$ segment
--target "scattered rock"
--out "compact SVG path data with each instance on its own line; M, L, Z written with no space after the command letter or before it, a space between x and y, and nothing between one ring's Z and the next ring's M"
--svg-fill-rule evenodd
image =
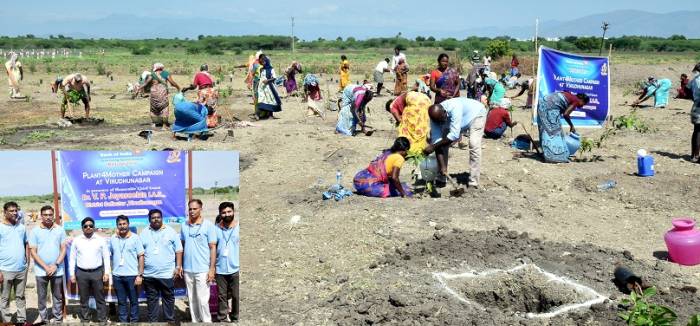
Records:
M339 275L338 276L336 281L339 285L340 284L346 283L349 279L349 277L347 275L343 274Z
M634 261L634 258L630 251L626 250L623 251L623 256L627 259L633 261Z

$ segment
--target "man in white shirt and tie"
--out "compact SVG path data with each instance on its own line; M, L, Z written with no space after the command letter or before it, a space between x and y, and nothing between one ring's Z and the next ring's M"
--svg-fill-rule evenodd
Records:
M95 227L95 221L90 217L86 217L81 222L83 234L73 239L70 250L69 268L71 277L70 280L72 284L77 282L81 306L79 315L81 322L85 323L90 322L89 313L89 297L93 296L95 299L97 314L97 322L101 323L106 322L106 308L103 290L104 283L109 282L111 270L109 246L106 240L102 237L94 233Z

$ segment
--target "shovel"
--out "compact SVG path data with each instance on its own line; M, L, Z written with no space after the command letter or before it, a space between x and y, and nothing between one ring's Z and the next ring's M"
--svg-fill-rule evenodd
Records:
M465 189L464 188L459 186L449 175L446 175L447 180L448 180L453 188L450 192L449 192L452 197L459 197L465 193Z

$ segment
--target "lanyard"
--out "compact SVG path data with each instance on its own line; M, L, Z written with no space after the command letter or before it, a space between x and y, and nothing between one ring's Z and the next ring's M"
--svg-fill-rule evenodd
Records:
M199 232L203 224L204 223L200 224L199 225L194 235L192 232L193 227L189 225L188 232L190 238L194 238L200 235L200 233Z
M162 230L155 230L151 229L150 231L152 240L156 246L159 246L160 240L161 240L163 235L159 232ZM159 236L157 239L154 235L159 234Z
M127 238L118 237L118 238L121 244L123 241L123 244L121 245L120 254L122 261L124 258L124 257L123 253L125 248L127 244Z
M226 229L222 229L224 237L225 243L225 247L228 247L228 244L233 234L233 228L231 228L227 230ZM228 230L229 234L228 239L226 237L226 233Z

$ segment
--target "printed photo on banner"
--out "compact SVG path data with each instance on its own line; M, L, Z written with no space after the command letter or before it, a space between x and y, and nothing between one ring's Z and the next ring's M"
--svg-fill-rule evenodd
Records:
M62 311L77 310L81 321L88 321L87 311L94 310L97 322L105 320L106 303L116 303L122 297L156 306L165 289L173 299L172 305L164 299L162 311L165 319L158 317L149 309L147 318L138 316L138 305L132 307L128 316L119 315L119 321L174 321L177 314L183 315L178 320L209 321L185 317L186 303L173 300L187 298L189 304L205 300L203 290L196 287L200 278L205 281L207 303L212 296L207 312L211 318L220 315L229 320L238 318L239 218L239 153L235 151L2 151L0 158L9 165L0 172L0 198L6 206L17 211L15 224L26 230L26 246L37 251L37 255L22 263L29 279L43 279L47 273L63 288L61 301L68 308ZM234 303L220 303L216 300L220 277L224 292L234 286L235 275L235 295L227 295ZM37 295L26 294L31 308ZM218 257L213 262L211 253ZM221 304L226 312L220 313ZM56 243L46 241L55 238Z
M589 102L571 113L570 117L575 127L586 128L602 128L608 116L610 108L610 76L609 57L586 56L559 51L544 47L540 47L537 74L537 93L535 97L535 108L542 102L547 95L557 92L569 92L575 95L583 93L588 96ZM537 125L537 109L533 113L533 123ZM560 123L566 124L563 118Z

